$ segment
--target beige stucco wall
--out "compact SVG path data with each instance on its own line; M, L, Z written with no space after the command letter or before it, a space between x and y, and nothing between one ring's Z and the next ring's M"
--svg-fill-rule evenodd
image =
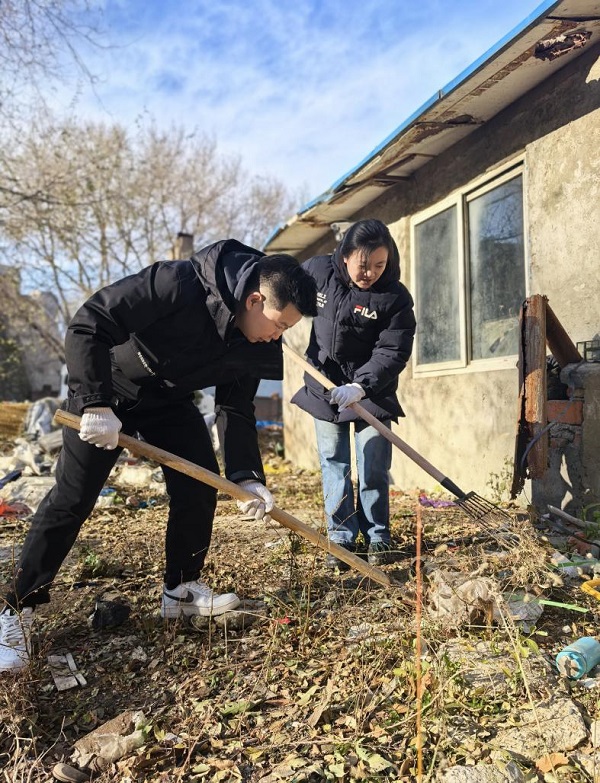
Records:
M591 339L600 329L600 108L593 112L529 145L527 152L527 208L529 220L530 254L530 277L532 291L547 294L550 305L574 342Z
M528 294L545 293L555 313L574 341L591 339L600 329L600 49L597 45L460 143L415 173L411 181L397 186L368 209L352 218L377 217L388 224L400 247L404 282L410 288L410 216L430 206L506 162L523 157L528 264L527 276ZM518 379L515 359L507 369L476 372L465 370L442 376L414 378L409 366L401 376L399 396L407 415L395 428L395 432L465 490L473 490L488 496L500 485L508 485L516 430ZM284 407L286 456L300 466L318 468L311 417L286 403ZM438 484L399 452L395 452L392 468L393 483L405 489L434 489ZM285 400L301 385L301 373L286 363ZM295 328L288 338L300 352L304 348L309 326L305 323ZM333 235L324 242L307 249L303 257L333 249ZM520 500L527 502L527 488Z

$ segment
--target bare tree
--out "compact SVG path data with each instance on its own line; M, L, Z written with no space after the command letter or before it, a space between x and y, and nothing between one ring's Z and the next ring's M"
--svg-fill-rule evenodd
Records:
M19 270L24 288L51 291L56 297L64 322L70 318L75 307L94 290L161 258L169 258L178 232L192 233L198 246L226 237L235 237L256 246L263 242L272 226L292 211L292 198L278 181L246 173L238 159L220 155L214 139L175 128L160 132L153 128L141 130L134 137L118 125L68 123L34 124L5 150L5 171L0 173L0 186L13 193L12 199L5 199L0 226L0 254ZM36 198L20 198L19 192L39 194Z
M1 0L0 5L0 116L4 122L17 120L33 103L37 106L45 103L45 96L51 83L64 79L67 70L71 69L88 79L92 78L80 53L81 44L99 46L101 38L99 23L100 13L98 0Z

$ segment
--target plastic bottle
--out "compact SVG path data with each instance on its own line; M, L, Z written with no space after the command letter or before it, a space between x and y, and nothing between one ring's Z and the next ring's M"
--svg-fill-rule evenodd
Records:
M551 562L555 565L559 572L571 577L575 578L579 576L579 573L576 566L563 554L557 551L554 551L551 556Z
M556 664L561 675L573 679L579 679L600 663L600 643L594 637L582 637L560 651L556 657Z

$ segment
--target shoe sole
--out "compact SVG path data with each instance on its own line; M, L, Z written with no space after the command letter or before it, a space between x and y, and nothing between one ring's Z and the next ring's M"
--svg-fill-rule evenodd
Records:
M19 662L8 667L2 666L0 663L0 673L8 673L12 672L17 673L21 672L25 670L29 667L30 663L30 658L24 659Z
M196 606L192 606L184 604L176 604L168 606L161 606L161 616L165 619L173 619L186 616L190 617L195 616L202 616L204 617L217 616L236 609L241 603L240 599L236 597L228 602L228 603L217 608L213 607L207 608Z
M63 763L57 763L51 772L55 780L61 781L63 783L86 783L91 780L91 775L85 773L78 769Z
M326 563L325 566L326 570L333 572L344 572L349 571L351 567L343 561L340 561L336 563Z

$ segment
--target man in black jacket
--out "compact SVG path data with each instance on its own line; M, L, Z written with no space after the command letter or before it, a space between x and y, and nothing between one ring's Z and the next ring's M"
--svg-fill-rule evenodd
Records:
M29 641L35 606L49 601L49 588L118 458L118 433L139 434L152 444L218 473L218 466L206 425L192 398L195 390L215 385L216 411L222 422L226 476L255 495L255 500L237 504L240 510L261 519L273 507L273 499L266 487L256 432L253 401L261 378L280 379L283 371L281 334L304 316L316 314L316 289L314 281L291 256L267 256L232 239L205 248L186 261L158 262L97 292L78 310L68 328L65 346L70 391L63 407L82 416L80 433L65 427L55 486L41 503L24 543L13 586L0 617L0 671L19 670L29 663ZM210 544L217 490L170 468L162 467L170 500L165 545L166 554L161 616L221 614L240 604L236 594L217 595L198 579Z

